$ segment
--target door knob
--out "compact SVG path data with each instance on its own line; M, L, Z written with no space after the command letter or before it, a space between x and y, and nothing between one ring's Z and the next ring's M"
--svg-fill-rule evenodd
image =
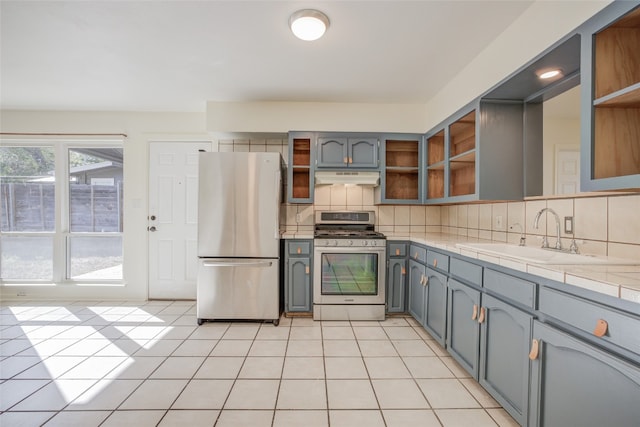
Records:
M154 226L150 226L149 228L148 226L148 231L153 232L157 231L156 227Z
M156 216L155 215L151 215L150 218L150 220L156 220Z

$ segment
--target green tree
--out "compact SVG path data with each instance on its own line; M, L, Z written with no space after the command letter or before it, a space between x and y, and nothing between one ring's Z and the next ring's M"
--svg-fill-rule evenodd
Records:
M47 147L0 147L0 177L29 177L48 176L53 174L55 168L54 149Z

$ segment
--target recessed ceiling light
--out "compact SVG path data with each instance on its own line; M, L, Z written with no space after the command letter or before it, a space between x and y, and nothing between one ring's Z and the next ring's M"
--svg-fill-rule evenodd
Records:
M310 41L316 40L322 37L329 25L329 19L325 14L317 10L309 9L303 9L305 10L300 10L291 15L289 21L289 25L293 34L301 40Z
M558 76L561 75L561 70L557 69L549 69L545 70L542 70L537 73L539 78L542 79L550 79Z

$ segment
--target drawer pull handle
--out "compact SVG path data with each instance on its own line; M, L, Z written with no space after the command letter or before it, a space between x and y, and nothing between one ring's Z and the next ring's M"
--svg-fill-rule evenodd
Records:
M305 270L306 275L309 275L310 273L310 268L311 267L307 266L306 265Z
M478 307L475 303L473 306L472 318L470 319L475 320L476 320L478 315Z
M596 326L593 332L594 335L598 337L602 337L607 333L608 329L608 324L606 321L602 319L598 319Z
M349 163L348 159L349 161L348 157L344 157L344 161L343 163L347 164Z
M539 350L539 341L533 338L531 348L529 355L529 359L531 360L535 360L538 358Z
M353 162L353 161L352 157L349 157L349 164L352 164Z
M415 252L414 257L416 259L418 259L418 252Z
M481 324L483 323L485 319L486 310L483 306L480 310L480 313L478 319L478 323Z
M302 250L301 251L301 247L297 247L297 254L301 254Z
M427 286L429 282L429 277L427 276L425 276L424 285Z
M395 253L396 256L399 256L400 254L400 249L398 248L396 248Z
M406 274L406 270L405 267L402 267L401 270L401 275L405 275Z
M437 267L438 261L437 263L437 259L434 259L433 264L434 267Z

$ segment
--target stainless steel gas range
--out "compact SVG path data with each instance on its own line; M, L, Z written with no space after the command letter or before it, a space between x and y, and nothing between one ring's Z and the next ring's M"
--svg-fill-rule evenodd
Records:
M375 216L374 211L317 211L315 217L313 298L313 319L318 320L385 320L385 275L386 241L384 235L374 230Z

